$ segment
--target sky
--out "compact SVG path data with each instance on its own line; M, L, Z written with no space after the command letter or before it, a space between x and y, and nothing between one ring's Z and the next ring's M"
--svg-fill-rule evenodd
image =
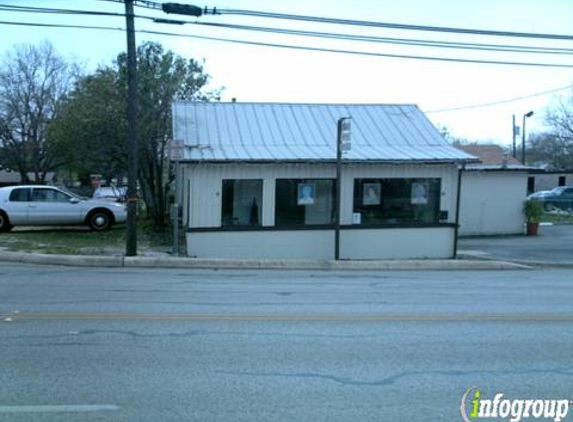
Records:
M136 30L168 32L173 36L137 32L135 42L156 41L183 57L205 61L205 69L212 76L211 88L224 87L223 101L265 102L417 104L435 125L447 127L453 136L483 143L491 141L508 146L512 140L512 115L520 126L524 114L534 110L534 115L527 120L527 135L545 130L544 116L548 108L560 97L564 98L573 93L573 38L571 22L573 15L573 0L352 0L294 0L275 2L256 0L226 0L220 3L196 4L211 8L268 12L398 24L546 34L571 35L572 40L553 40L405 30L253 17L235 14L206 15L199 18L171 15L139 5L135 9L136 15L185 20L185 25L160 24L147 19L135 19ZM117 55L126 49L125 20L122 16L106 17L12 12L0 8L0 51L4 54L18 44L37 44L48 39L64 57L80 62L85 72L92 72L99 65L110 65ZM243 25L401 39L571 49L567 54L542 54L468 50L316 38L215 27L204 24ZM208 37L228 40L291 45L390 55L436 57L455 59L560 64L572 67L544 67L439 61L313 51L251 45L195 37ZM0 0L0 5L100 11L124 13L124 4L114 0ZM114 30L16 26L5 22L23 22L108 27Z

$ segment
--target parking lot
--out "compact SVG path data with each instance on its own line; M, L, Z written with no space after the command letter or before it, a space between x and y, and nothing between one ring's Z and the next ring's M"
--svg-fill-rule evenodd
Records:
M458 250L461 257L468 256L479 258L508 260L518 262L526 262L553 265L573 264L573 225L541 225L539 231L539 236L489 236L460 238L458 245Z

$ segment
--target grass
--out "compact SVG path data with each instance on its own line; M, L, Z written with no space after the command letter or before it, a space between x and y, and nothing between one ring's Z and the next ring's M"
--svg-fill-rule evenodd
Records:
M573 224L573 214L571 213L565 214L567 213L544 213L541 218L541 222L548 222L556 224Z
M125 241L126 233L125 226L118 226L104 232L95 232L83 227L29 227L16 228L9 232L0 234L0 248L9 251L26 251L53 254L104 255L122 255L125 251ZM172 237L169 231L156 233L143 222L138 229L138 249L142 250L157 249L164 251L169 250Z

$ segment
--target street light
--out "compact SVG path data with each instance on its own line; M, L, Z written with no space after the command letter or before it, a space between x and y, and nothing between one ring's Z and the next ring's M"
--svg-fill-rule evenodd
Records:
M535 112L531 111L523 115L522 128L522 164L525 165L525 159L526 155L525 150L526 128L526 118L532 117L534 113Z

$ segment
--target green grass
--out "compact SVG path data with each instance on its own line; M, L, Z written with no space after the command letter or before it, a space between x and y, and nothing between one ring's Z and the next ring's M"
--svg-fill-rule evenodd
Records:
M82 227L76 227L55 228L51 227L33 228L16 228L9 232L0 234L0 248L10 251L26 251L50 254L108 255L122 255L125 251L125 242L126 230L124 226L119 226L103 232L94 232ZM138 229L138 250L155 249L168 250L172 237L170 231L155 233L143 223Z
M541 222L549 222L559 224L573 224L573 214L560 214L548 213L544 213L541 218Z

